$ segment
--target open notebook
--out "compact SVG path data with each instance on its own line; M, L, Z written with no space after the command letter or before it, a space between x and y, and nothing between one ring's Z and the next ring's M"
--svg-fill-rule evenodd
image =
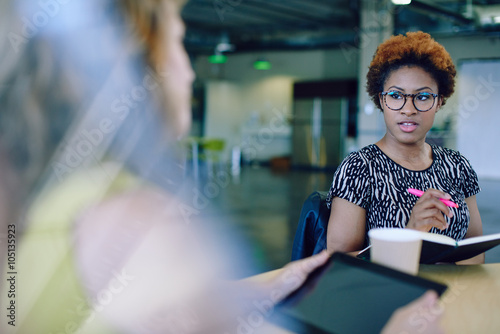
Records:
M455 262L467 259L483 253L492 248L500 245L500 233L473 237L457 241L450 237L433 233L414 231L421 234L422 242L422 246L420 259L420 263L425 264L433 264L439 262ZM370 257L370 246L358 253L357 257L368 260Z

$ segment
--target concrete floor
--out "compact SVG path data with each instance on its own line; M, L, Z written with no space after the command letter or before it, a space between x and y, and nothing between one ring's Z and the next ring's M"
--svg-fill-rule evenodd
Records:
M274 171L270 168L245 166L242 170L240 176L222 184L218 189L217 194L211 197L211 203L216 210L213 218L229 222L235 230L242 234L249 243L249 251L252 257L257 261L256 272L266 271L280 267L290 261L293 240L303 202L313 190L328 190L334 172L324 172L297 170L285 172ZM484 234L500 233L500 180L480 180L482 192L477 195L478 206L482 217ZM500 262L500 245L486 253L486 263Z

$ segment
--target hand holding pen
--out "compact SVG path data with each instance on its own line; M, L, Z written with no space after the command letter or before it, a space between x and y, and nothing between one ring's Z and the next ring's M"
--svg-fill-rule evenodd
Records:
M412 194L417 196L420 197L424 194L424 191L416 189L410 188L408 188L407 191ZM439 198L444 204L450 207L457 208L458 208L458 205L455 203L449 200L443 198Z
M406 227L409 228L427 232L433 227L435 227L441 230L447 229L449 225L444 217L453 218L453 213L450 207L458 207L457 203L452 203L450 195L439 190L430 188L424 192L420 190L409 188L408 192L412 193L420 198L414 206L408 223Z

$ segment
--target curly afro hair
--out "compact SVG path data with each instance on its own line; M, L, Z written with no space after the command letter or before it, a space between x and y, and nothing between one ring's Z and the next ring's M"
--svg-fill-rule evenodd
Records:
M442 97L443 106L448 98L454 93L456 70L452 60L448 52L428 34L420 31L418 32L408 32L406 36L402 35L393 36L378 46L377 50L370 65L367 77L367 91L372 100L379 109L383 111L379 98L379 93L383 91L384 83L392 72L404 66L413 66L420 67L431 75L438 84L439 93Z

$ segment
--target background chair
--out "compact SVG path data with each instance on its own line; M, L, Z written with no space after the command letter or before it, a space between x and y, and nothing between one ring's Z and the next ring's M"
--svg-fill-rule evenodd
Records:
M207 174L209 177L213 177L217 175L217 173L225 170L223 157L223 153L225 148L225 140L218 138L204 138L201 142L201 151L199 159L205 162L207 170Z
M210 138L191 136L179 141L179 147L183 158L186 171L191 170L194 180L198 180L202 177L212 177L216 176L218 172L225 170L223 155L225 147L225 140L218 138Z
M309 195L303 204L298 225L295 236L292 251L292 261L304 258L318 253L325 249L326 249L326 239L328 222L330 214L330 211L326 205L326 200L328 192L316 191Z

